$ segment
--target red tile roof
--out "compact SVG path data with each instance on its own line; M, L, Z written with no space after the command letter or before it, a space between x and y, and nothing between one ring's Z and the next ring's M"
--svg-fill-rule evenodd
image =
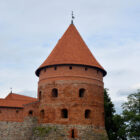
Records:
M84 65L98 68L102 71L104 75L106 75L106 71L104 69L98 62L92 54L83 40L76 28L72 23L68 28L64 34L58 42L55 47L51 53L48 57L36 71L36 75L39 76L39 73L41 69L45 67L54 65L69 64L73 64Z
M11 93L4 99L0 99L0 107L10 107L19 108L23 108L23 105L26 104L31 103L37 101L37 99L35 98L30 97L26 96L13 93Z
M23 108L23 105L26 104L33 102L34 101L31 101L27 100L29 101L24 100L26 101L20 100L12 100L0 99L0 107L10 107L19 108Z
M21 95L14 93L9 93L5 99L9 99L20 100L30 100L28 101L32 100L30 101L36 101L36 98L31 97L23 95Z

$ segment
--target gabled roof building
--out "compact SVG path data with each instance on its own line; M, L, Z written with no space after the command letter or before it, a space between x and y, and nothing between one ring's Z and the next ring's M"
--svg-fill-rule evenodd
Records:
M95 140L107 139L106 134L104 123L104 87L103 78L106 74L105 70L99 63L92 54L80 35L73 23L72 23L58 42L53 50L44 62L40 66L35 73L39 77L38 88L38 99L12 93L11 93L4 99L0 99L0 123L5 122L11 123L13 122L17 123L16 125L22 124L27 130L27 120L28 122L29 134L23 138L20 134L22 140L27 139L25 140L31 139L38 140L41 134L39 130L45 130L46 133L41 136L46 140L57 140L59 139L64 140L68 139L85 140ZM14 126L10 124L9 128L13 129ZM31 121L32 119L36 119L36 123ZM6 137L11 136L12 131L11 133ZM16 139L14 136L14 140Z

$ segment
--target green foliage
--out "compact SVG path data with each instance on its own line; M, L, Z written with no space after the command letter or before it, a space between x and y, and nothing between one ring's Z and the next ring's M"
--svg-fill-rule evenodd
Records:
M140 138L140 91L139 89L136 93L130 94L127 98L128 101L126 102L122 105L123 109L123 113L122 113L127 126L127 130L126 130L130 139L132 139L139 140Z
M124 122L123 116L116 114L113 116L113 123L114 137L116 140L127 140L126 125Z
M110 98L108 94L108 89L104 89L104 103L105 117L105 127L109 138L110 140L112 138L113 130L112 126L113 127L112 123L113 125L113 116L115 111L113 103L112 103Z
M51 126L45 127L40 127L42 126L38 127L35 127L34 130L33 130L35 135L38 136L43 137L47 135L51 130L56 131L56 127L49 127Z
M105 126L108 136L109 140L127 140L126 137L126 130L125 132L126 126L123 119L121 115L119 115L115 114L114 104L112 103L111 98L110 98L108 93L108 89L104 89L104 101L105 117Z

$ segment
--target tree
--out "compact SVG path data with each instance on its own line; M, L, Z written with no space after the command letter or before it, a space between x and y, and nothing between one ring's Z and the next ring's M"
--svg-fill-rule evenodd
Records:
M121 115L115 114L115 110L114 105L111 100L111 98L110 98L108 93L108 89L104 89L104 101L105 117L105 126L108 136L109 140L127 140L126 135L126 134L125 130L126 126L123 119Z
M122 113L127 126L127 129L126 130L128 134L128 137L132 140L140 140L140 91L139 89L136 93L130 94L127 98L128 101L126 102L122 105L123 109L123 113Z
M114 134L114 136L115 140L127 140L126 125L125 123L122 115L115 114L113 117L113 124L114 128L113 126Z
M104 103L105 117L105 126L108 136L110 140L113 138L113 124L112 126L113 122L113 116L115 112L114 105L111 100L108 94L108 89L104 89Z

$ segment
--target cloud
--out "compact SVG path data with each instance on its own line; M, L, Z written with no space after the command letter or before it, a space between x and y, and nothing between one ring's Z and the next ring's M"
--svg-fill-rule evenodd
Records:
M135 89L140 89L140 83L137 83L131 86L133 87L130 88Z

